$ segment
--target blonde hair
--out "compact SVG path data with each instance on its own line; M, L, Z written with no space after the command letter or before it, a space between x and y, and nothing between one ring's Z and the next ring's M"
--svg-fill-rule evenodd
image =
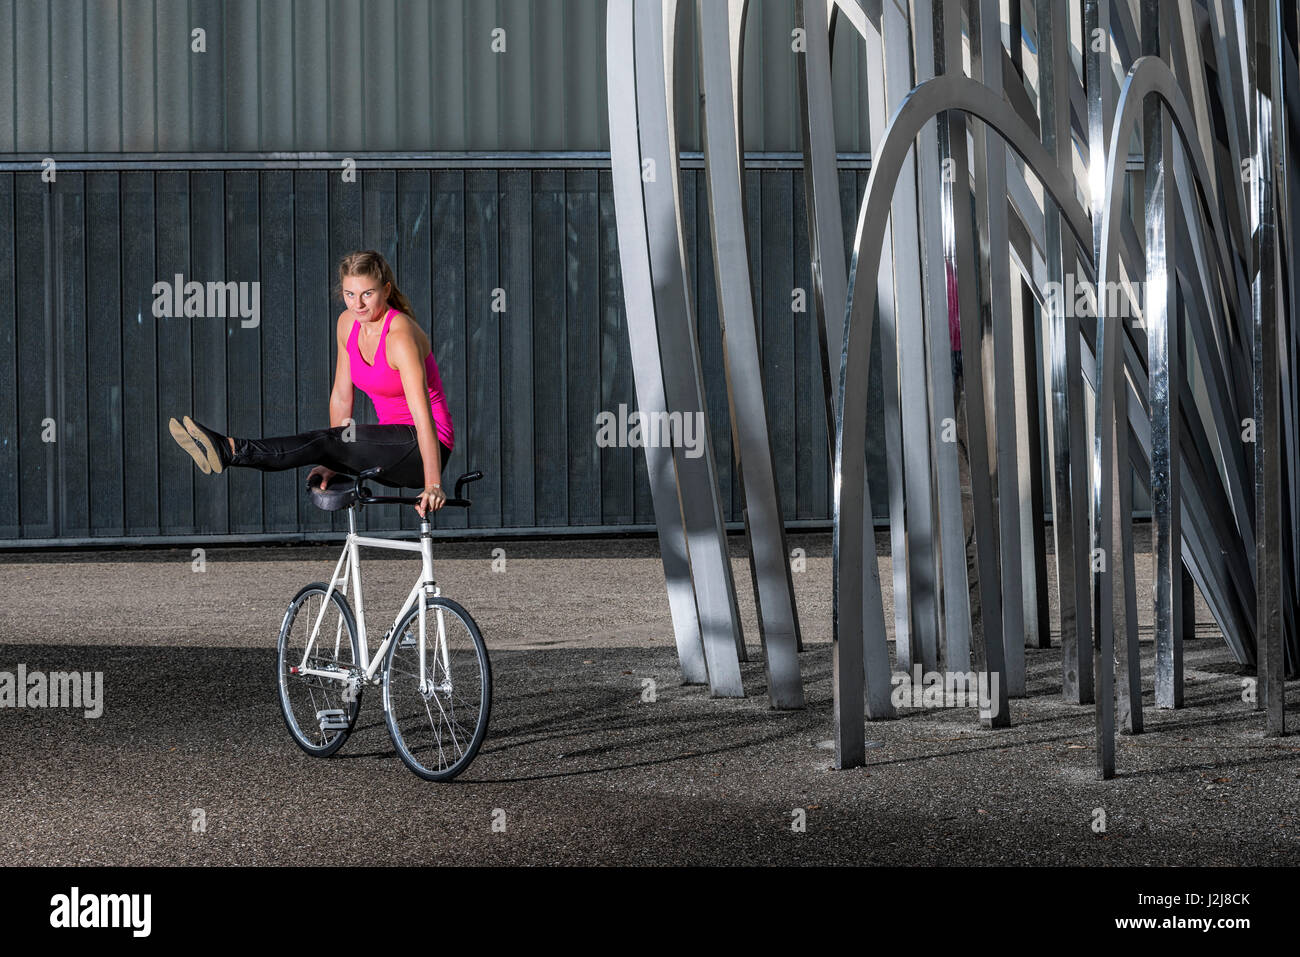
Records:
M387 299L389 304L414 320L414 311L409 301L396 284L393 271L380 252L373 250L355 251L344 257L339 264L339 281L338 294L342 296L342 281L349 276L362 276L374 279L381 285L387 284L391 287Z

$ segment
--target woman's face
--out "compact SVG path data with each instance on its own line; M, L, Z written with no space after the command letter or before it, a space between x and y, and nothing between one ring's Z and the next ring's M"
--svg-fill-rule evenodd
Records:
M382 315L385 307L388 290L388 283L380 284L376 279L366 276L347 276L342 282L344 304L358 321L367 322L376 320Z

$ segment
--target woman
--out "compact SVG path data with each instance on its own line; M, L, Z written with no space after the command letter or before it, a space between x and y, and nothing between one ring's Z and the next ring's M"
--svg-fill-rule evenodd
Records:
M442 470L454 447L454 429L429 339L414 320L411 305L397 287L391 269L380 253L370 250L349 254L339 265L340 292L346 307L336 321L338 356L330 404L331 427L290 436L257 439L228 437L185 416L182 423L172 418L169 424L172 436L205 474L220 473L228 466L244 466L270 472L315 464L308 478L309 486L319 474L322 489L339 473L354 475L376 466L385 469L378 481L392 487L424 487L415 508L421 517L444 506L447 498L441 486ZM352 416L356 386L372 398L379 425L344 425Z

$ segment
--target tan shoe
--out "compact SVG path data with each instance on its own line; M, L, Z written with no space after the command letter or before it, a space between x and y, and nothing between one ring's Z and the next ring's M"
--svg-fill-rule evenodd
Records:
M219 449L219 444L228 442L226 437L204 426L197 424L187 415L182 420L185 428L206 457L206 462L212 474L221 474L231 453L227 446L224 456Z
M204 474L208 474L212 471L206 451L199 446L195 439L185 427L173 417L169 419L169 428L172 436L178 445L194 459L196 465Z

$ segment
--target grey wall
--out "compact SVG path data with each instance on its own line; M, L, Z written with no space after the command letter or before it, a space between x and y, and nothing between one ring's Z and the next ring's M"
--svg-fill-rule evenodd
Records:
M0 0L0 153L248 151L608 150L603 0L115 0ZM747 150L799 151L795 57L791 47L794 0L752 0L745 56L744 120ZM834 64L839 150L864 153L868 146L864 63L849 31L841 31ZM677 59L682 149L699 149L695 73L693 16L686 16ZM505 53L492 52L492 30L505 29ZM191 30L205 30L206 52L193 51Z
M336 263L349 250L371 245L385 253L432 339L456 426L457 445L447 471L484 470L470 514L450 509L437 516L438 527L485 529L654 525L641 449L595 447L596 414L635 403L623 310L609 173L595 168L540 169L424 168L362 170L355 185L328 169L257 169L62 170L53 184L36 173L0 173L0 544L109 537L296 535L341 527L309 504L301 485L307 471L203 476L169 438L166 420L186 414L238 435L275 435L328 426L328 395L333 370ZM801 171L773 164L747 172L752 271L760 309L764 371L784 513L788 520L830 518L827 451L813 315L791 310L791 289L809 286L806 224ZM688 168L682 181L710 416L728 521L741 520L741 499L732 457L702 171ZM245 329L237 318L154 318L152 284L178 273L187 279L261 282L261 323ZM851 230L867 172L841 172L845 230ZM871 439L873 500L884 515L883 441ZM373 508L373 527L415 526L412 509ZM506 290L506 313L491 312L492 289ZM358 420L375 421L367 400L358 393Z

